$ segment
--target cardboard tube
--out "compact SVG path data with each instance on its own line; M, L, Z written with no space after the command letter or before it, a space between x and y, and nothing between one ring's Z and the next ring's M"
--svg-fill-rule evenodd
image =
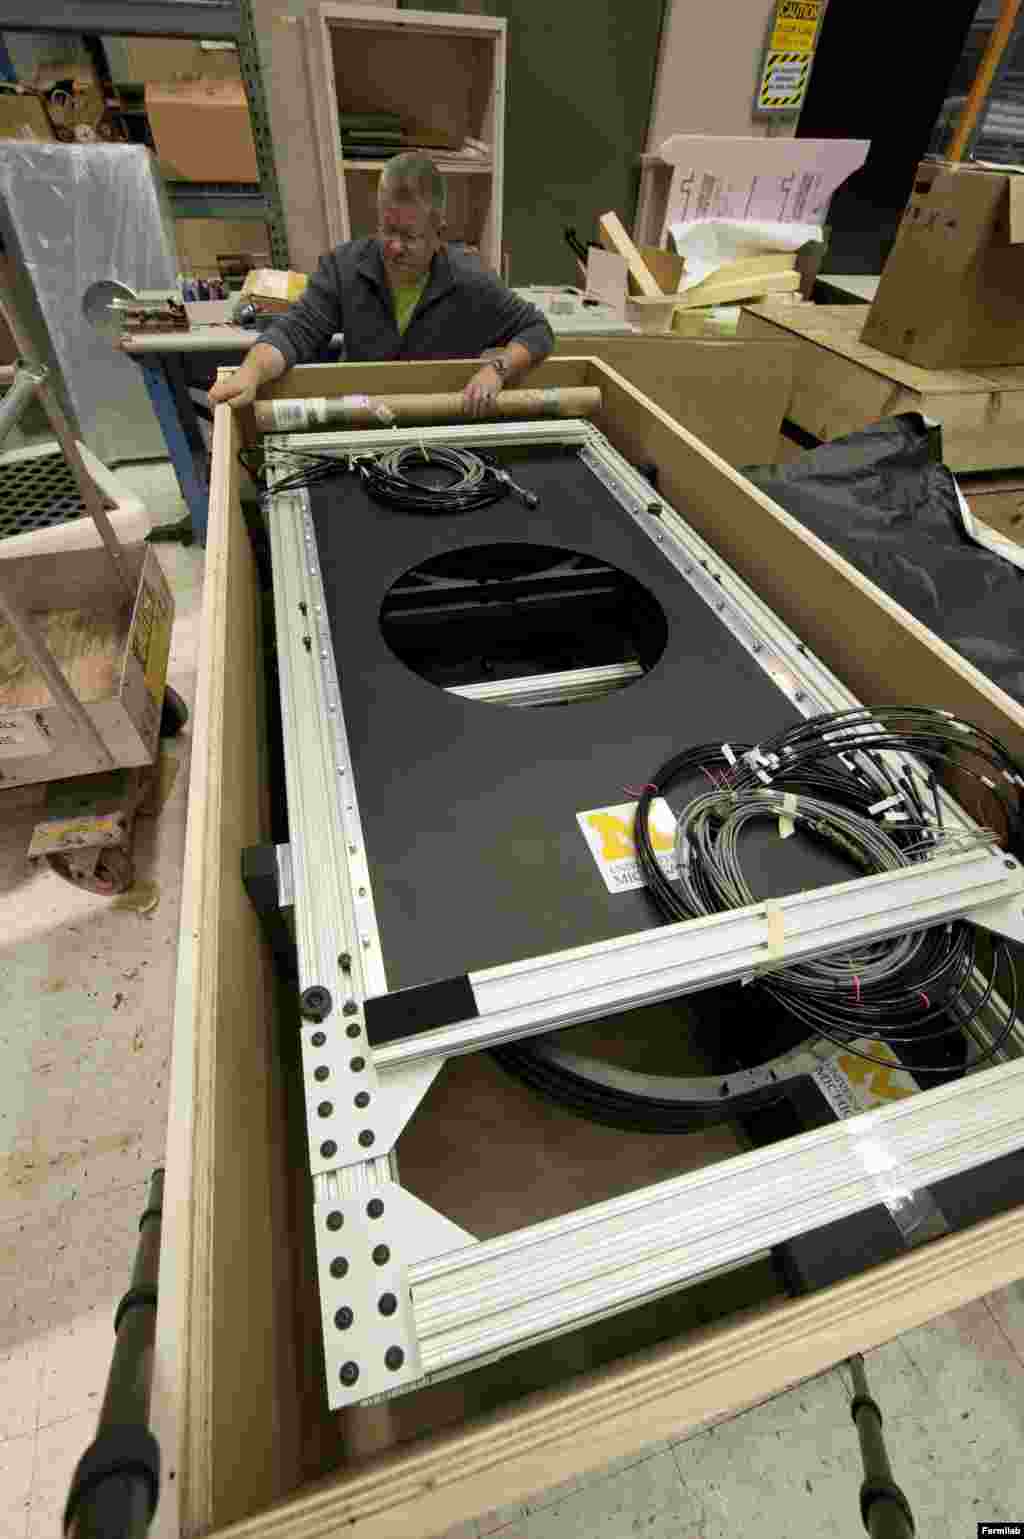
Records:
M545 417L590 417L601 408L601 391L596 386L509 390L498 394L491 409L483 418L473 419L466 413L462 392L376 396L361 394L327 398L265 400L254 403L255 422L258 432L288 432L331 427L378 427L402 424L420 424Z

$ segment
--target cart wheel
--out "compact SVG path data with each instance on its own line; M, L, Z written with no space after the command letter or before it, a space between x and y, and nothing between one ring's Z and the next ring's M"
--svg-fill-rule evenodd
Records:
M189 710L181 696L171 686L166 686L163 701L160 730L160 738L173 738L179 734L189 718Z
M92 875L84 877L76 874L66 855L61 853L47 855L46 859L51 869L73 886L98 895L111 897L128 890L134 881L134 865L130 855L117 846L102 850Z

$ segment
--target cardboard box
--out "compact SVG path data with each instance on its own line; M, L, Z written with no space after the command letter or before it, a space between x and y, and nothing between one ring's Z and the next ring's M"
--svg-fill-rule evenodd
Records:
M265 266L270 260L270 245L267 226L260 220L177 219L175 223L175 233L180 269L183 274L203 277L220 275L222 256L251 256L255 267Z
M239 81L185 81L146 84L145 96L146 111L164 177L171 181L256 184L260 181L245 89Z
M237 47L197 40L144 37L104 39L112 77L115 81L130 83L164 82L186 78L197 78L223 80L240 80L241 76Z
M2 91L0 95L0 139L16 138L37 141L49 141L54 139L54 132L44 103L39 96L32 94L16 94Z
M862 335L863 343L927 369L1009 365L1024 362L1024 175L1010 171L938 164L921 165Z
M248 274L242 288L242 296L257 301L261 310L273 313L284 313L304 292L308 282L308 276L299 272L268 269L255 269Z
M103 547L77 551L9 558L9 579L40 628L52 653L119 767L133 767L151 763L156 755L174 612L174 601L154 551L129 547L131 570L140 574L134 604L129 610L111 583L109 560ZM5 786L39 783L93 771L96 767L89 745L53 699L45 682L21 653L16 637L6 622L0 624L0 652L4 681L0 691L0 761Z

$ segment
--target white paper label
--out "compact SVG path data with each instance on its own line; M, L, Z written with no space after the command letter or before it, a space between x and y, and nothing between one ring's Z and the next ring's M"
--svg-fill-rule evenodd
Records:
M842 1052L826 1061L813 1073L812 1077L838 1116L844 1118L902 1099L916 1092L919 1087L912 1077L900 1064L892 1050L887 1044L869 1040L857 1040L852 1046L876 1058L888 1060L894 1067L872 1063L850 1051Z
M14 713L0 716L0 758L17 758L49 753L52 749L51 741L38 725L32 716Z
M278 401L273 403L273 421L276 428L283 430L299 429L307 425L306 403L302 401Z
M617 893L641 889L646 885L640 870L634 837L635 816L638 803L632 802L576 814L577 822L610 893ZM679 873L674 851L676 821L666 801L660 797L651 802L648 824L653 848L660 867L668 878L673 879Z

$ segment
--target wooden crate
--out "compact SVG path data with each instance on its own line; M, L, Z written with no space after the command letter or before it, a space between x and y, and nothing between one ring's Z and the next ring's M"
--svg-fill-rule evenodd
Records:
M261 707L259 583L240 504L238 451L252 422L222 406L216 420L176 1003L153 1416L165 1463L155 1535L226 1533L233 1539L421 1539L660 1438L682 1436L1017 1278L1024 1269L1024 1207L910 1252L903 1258L796 1302L779 1298L766 1271L743 1289L719 1278L681 1315L637 1322L637 1312L551 1343L377 1407L327 1414L321 1376L301 1087L293 1070L297 1031L294 1002L275 987L270 957L240 879L241 852L270 836L266 728ZM597 360L549 359L533 376L539 386L599 385L604 395L598 424L622 454L658 465L661 491L862 699L923 699L974 718L1024 756L1024 710L620 376ZM461 1093L444 1107L454 1121L423 1128L398 1152L404 1181L491 1230L546 1215L658 1176L667 1153L573 1119L569 1131L480 1058L463 1060ZM462 388L474 370L473 362L306 366L267 389L270 397ZM669 1151L678 1168L729 1157L736 1146L729 1129L678 1138ZM476 1178L483 1156L505 1167L500 1192Z
M924 370L865 345L859 340L870 306L857 304L777 306L766 301L755 310L744 309L738 335L754 338L785 335L800 344L795 363L794 393L786 417L822 441L854 432L886 415L915 410L941 422L944 462L955 471L1013 468L1024 464L1024 367L940 371Z
M3 579L41 630L56 661L90 716L118 766L129 767L152 763L156 753L174 610L171 594L155 553L145 546L125 548L130 571L139 575L134 605L123 603L104 548L7 558L3 563ZM96 771L91 747L53 699L45 681L22 652L10 626L0 620L0 772L5 787L38 783Z
M715 339L696 339L670 334L662 336L556 337L554 357L589 354L618 371L662 409L735 467L774 463L781 426L792 393L794 349L786 340L765 343Z
M343 160L339 112L398 112L408 134L460 147L468 135L490 148L486 159L466 159L440 147L428 150L447 180L449 200L449 235L479 248L484 266L498 273L501 263L506 21L498 17L405 10L399 16L385 8L328 3L310 10L305 21L312 122L318 149L329 245L376 231L376 187L384 161Z

